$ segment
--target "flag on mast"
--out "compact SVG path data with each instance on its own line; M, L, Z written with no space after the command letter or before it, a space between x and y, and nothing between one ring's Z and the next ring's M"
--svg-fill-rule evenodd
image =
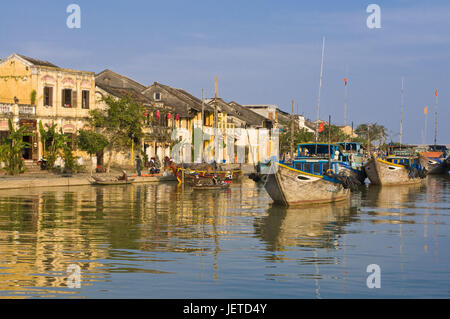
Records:
M344 78L344 81L346 87L347 85L347 78Z
M438 94L438 89L436 89L435 91L435 95L437 98Z
M428 112L428 106L425 106L424 110L424 114L427 114Z

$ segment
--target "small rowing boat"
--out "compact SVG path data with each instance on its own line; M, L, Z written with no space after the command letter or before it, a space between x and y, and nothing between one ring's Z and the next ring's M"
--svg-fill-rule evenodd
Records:
M97 180L99 179L90 180L91 184L96 185L115 185L130 184L134 182L134 179L131 179L131 178L127 180Z

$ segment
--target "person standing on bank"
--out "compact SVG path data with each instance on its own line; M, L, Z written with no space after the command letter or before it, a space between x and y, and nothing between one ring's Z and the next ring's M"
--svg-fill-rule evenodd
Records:
M140 157L138 156L136 156L136 161L135 159L136 163L137 175L140 176L141 176L141 171L142 161Z

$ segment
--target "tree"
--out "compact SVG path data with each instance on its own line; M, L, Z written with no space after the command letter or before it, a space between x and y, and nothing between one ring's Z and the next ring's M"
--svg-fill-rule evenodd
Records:
M130 96L126 96L119 99L111 96L105 96L101 99L107 106L105 110L96 109L90 112L91 117L90 120L91 126L97 129L108 141L108 149L110 154L106 169L109 173L110 168L115 152L127 149L133 145L140 145L140 142L144 135L143 128L145 118L142 106L140 103L134 101Z
M60 154L60 150L63 149L64 145L68 140L65 138L63 133L58 133L56 129L57 124L53 124L51 125L47 124L43 125L41 121L39 121L39 129L41 137L41 141L43 145L43 155L47 163L47 169L53 169L57 158Z
M77 138L77 142L78 146L81 150L85 151L90 155L91 159L92 164L92 157L98 153L98 152L103 150L109 143L106 137L96 132L88 130L80 130ZM91 164L91 176L93 169Z
M325 124L324 129L320 134L319 132L319 141L323 143L328 143L329 141L329 137L331 143L340 142L350 141L351 137L343 132L339 127L335 125L331 125L331 129L328 124Z
M379 125L375 123L371 124L367 124L361 124L356 128L355 132L358 136L358 141L366 145L368 144L368 139L370 136L371 145L373 141L378 141L380 145L382 144L383 140L385 140L387 136L386 132L386 128L382 125Z
M315 134L306 130L305 128L299 128L301 129L296 129L294 133L294 143L293 141L294 146L300 143L303 143L313 141L315 138ZM281 153L285 153L290 151L291 133L291 129L292 128L288 127L281 132L279 139L280 147L280 151Z
M22 151L26 148L31 147L30 143L22 141L24 136L32 136L32 133L26 133L27 128L26 126L22 126L16 130L13 126L11 119L8 120L9 130L9 135L5 138L2 139L2 143L0 146L0 159L5 162L5 169L9 175L17 175L24 172L25 168L24 163L22 156Z

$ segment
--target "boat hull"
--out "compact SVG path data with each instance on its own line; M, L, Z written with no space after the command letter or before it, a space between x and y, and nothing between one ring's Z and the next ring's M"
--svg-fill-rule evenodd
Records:
M419 177L411 178L409 176L409 172L406 167L402 165L394 164L381 160L377 158L373 158L367 162L364 168L367 176L372 184L377 185L400 185L420 183L423 179Z
M274 202L279 205L288 206L301 205L319 203L327 203L339 201L347 199L350 194L350 190L344 188L342 184L324 179L322 176L314 175L303 172L283 165L278 163L274 163L277 167L275 174L266 174L265 188Z
M427 174L434 174L432 175L441 174L446 174L449 168L447 167L446 162L445 160L439 161L435 159L424 156L420 156L419 160L422 167L423 167L427 170Z

